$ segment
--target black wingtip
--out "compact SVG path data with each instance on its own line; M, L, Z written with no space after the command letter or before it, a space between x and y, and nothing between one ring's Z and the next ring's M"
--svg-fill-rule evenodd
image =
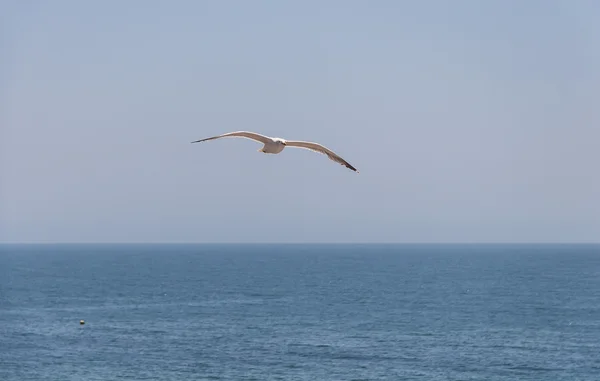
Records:
M348 164L347 166L346 164L346 167L353 171L357 173L359 173L359 171L355 168L352 166Z

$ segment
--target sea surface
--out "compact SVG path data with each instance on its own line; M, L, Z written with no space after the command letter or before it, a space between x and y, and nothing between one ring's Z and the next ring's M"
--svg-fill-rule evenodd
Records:
M600 245L170 245L0 245L0 381L50 380L348 380L569 380L600 380Z

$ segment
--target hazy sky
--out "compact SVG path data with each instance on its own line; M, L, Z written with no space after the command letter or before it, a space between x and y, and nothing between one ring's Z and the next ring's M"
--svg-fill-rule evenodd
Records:
M447 242L600 241L600 2L595 0L531 1L304 1L60 1L9 0L0 3L0 242ZM319 141L339 153L361 171L357 174L313 152L289 148L277 156L258 153L259 144L243 139L224 139L195 145L189 141L235 130L249 130L283 138Z

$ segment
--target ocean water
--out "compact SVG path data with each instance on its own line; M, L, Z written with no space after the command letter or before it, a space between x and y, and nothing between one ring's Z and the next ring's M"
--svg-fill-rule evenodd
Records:
M47 380L484 380L600 380L600 245L0 245L0 381Z

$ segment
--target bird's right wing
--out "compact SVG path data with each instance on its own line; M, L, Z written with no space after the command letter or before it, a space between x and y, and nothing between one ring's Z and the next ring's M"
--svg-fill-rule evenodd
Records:
M232 132L195 141L191 142L193 143L202 142L216 139L226 137L238 137L245 138L257 141L265 144L272 141L269 137L259 134L251 132L245 131L238 131L236 132Z
M296 141L286 140L286 146L302 148L310 150L319 153L327 155L331 160L343 165L353 171L358 172L358 170L340 156L331 150L324 146L320 144L312 142L300 141Z

